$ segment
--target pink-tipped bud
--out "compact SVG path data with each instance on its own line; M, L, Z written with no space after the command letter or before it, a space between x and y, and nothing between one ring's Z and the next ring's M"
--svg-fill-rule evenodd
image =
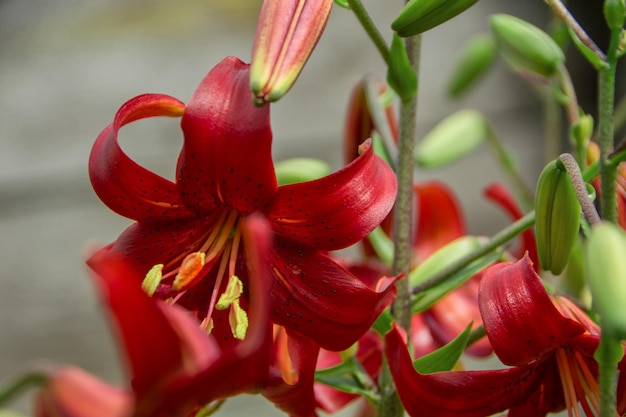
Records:
M333 2L333 0L264 0L259 17L253 50L250 74L251 81L251 88L259 105L269 102L276 101L286 94L297 78L321 36L327 22Z

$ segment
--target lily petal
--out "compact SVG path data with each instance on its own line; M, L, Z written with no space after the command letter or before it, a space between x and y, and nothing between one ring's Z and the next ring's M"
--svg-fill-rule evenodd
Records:
M182 127L184 134L184 144L178 163L177 181L182 198L189 207L206 210L227 205L244 214L266 210L277 188L271 153L272 136L269 118L269 107L258 108L253 105L248 85L249 66L236 58L228 57L215 66L203 80L190 101L182 118Z
M387 164L374 154L370 140L365 143L361 156L342 169L321 179L279 187L277 198L268 216L271 220L277 233L306 246L320 250L334 250L344 248L361 240L378 225L387 216L395 201L397 186L396 177Z
M460 415L467 417L479 417L488 416L516 405L525 396L530 394L529 390L543 377L544 368L510 368L491 371L466 371L434 373L426 375L420 374L416 371L406 345L406 334L394 323L394 328L385 336L386 346L385 351L391 372L401 400L406 410L411 416L448 417L456 417Z
M147 297L137 282L128 278L129 272L124 263L118 259L109 257L100 257L96 255L90 259L90 265L96 273L96 278L109 309L113 315L124 347L131 371L134 390L139 398L145 395L154 387L154 383L165 378L182 367L183 359L179 336L168 323L166 318L154 301Z
M296 379L295 383L287 383L278 370L272 369L267 385L261 393L278 407L293 417L312 417L317 416L315 409L316 405L313 388L315 372L315 365L319 349L319 345L298 333L287 331L287 345L289 357Z
M47 371L50 379L45 388L39 391L35 405L35 417L125 417L131 415L133 404L132 394L128 391L114 387L76 367L67 366Z
M146 94L134 98L125 103L118 111L112 124L103 130L95 142L91 151L89 161L89 174L92 185L99 198L113 211L125 217L137 220L152 218L170 218L185 215L186 209L181 207L174 183L140 166L126 155L120 147L118 141L118 132L122 126L142 118L161 116L180 117L184 109L184 104L175 98L166 95Z
M272 307L274 322L304 334L319 343L324 349L336 351L347 349L368 330L379 315L392 301L396 294L395 286L391 285L396 279L386 277L380 278L375 289L370 288L332 260L329 256L316 251L305 252L288 241L277 240L271 262L274 266L274 284L272 288L272 296L276 301ZM346 302L346 300L360 300L357 302Z
M479 306L486 332L496 354L505 365L525 365L536 359L542 358L585 332L585 328L578 322L563 316L556 308L546 292L539 277L534 270L530 259L527 255L516 263L509 262L492 265L485 270L479 289Z
M417 198L417 221L413 247L418 262L422 261L451 241L466 234L466 228L459 205L448 187L438 181L433 181L414 185L414 192Z
M146 221L135 223L130 226L120 235L116 241L99 251L103 256L114 257L123 255L133 271L128 275L137 283L141 283L150 269L155 265L167 262L166 269L173 265L182 261L182 255L194 251L201 242L209 227L212 217L208 216L207 218L185 218L172 220ZM91 258L87 263L91 266Z

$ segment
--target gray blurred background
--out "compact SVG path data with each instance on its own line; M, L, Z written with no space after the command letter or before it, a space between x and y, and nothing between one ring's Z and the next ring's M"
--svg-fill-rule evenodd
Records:
M113 382L124 381L116 348L83 264L88 248L111 242L130 222L106 210L91 190L87 176L87 158L94 139L111 120L118 107L129 98L145 92L166 93L187 101L204 75L227 54L249 60L260 0L167 0L0 0L0 385L38 359L74 364ZM463 44L473 35L488 30L487 15L497 12L509 12L544 26L549 16L543 1L482 0L467 13L424 35L419 103L419 132L420 136L444 116L465 106L481 109L519 159L531 188L543 163L541 107L529 88L499 63L479 87L456 103L445 97L445 84ZM335 6L324 36L292 92L272 108L275 160L296 156L320 157L338 169L343 161L341 140L347 100L353 85L368 71L384 76L382 62L351 12ZM418 172L418 179L442 177L459 193L472 233L492 234L508 220L481 197L481 190L487 183L504 178L485 147L452 167L432 172ZM152 119L125 127L121 134L122 147L135 159L171 179L181 138L177 121ZM218 415L280 415L271 405L258 397L230 400ZM388 27L402 2L364 1L382 30ZM29 398L14 403L17 409L29 412Z

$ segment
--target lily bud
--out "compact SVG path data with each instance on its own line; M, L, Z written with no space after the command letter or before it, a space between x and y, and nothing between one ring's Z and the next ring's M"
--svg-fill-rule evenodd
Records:
M496 54L496 49L492 38L488 36L479 36L472 40L465 48L448 84L448 93L454 97L460 96L476 83L486 72L494 61Z
M556 73L558 68L565 60L563 52L551 37L539 28L525 21L513 16L504 14L497 14L490 17L490 24L498 46L504 57L513 67L525 69L550 78Z
M259 105L279 100L289 90L297 78L321 36L327 22L333 2L333 0L300 1L286 0L264 0L259 16L253 50L250 77L251 88Z
M622 338L626 337L626 294L626 233L615 224L603 222L593 227L587 243L586 258L588 284L592 293L594 309L599 313L603 329L616 336Z
M292 158L277 162L274 166L278 183L280 185L284 185L310 181L321 178L329 174L331 170L328 164L320 160L312 158Z
M604 3L603 10L605 19L609 28L613 30L618 30L622 28L624 24L626 15L626 8L624 0L605 0Z
M418 34L426 31L445 22L459 14L477 2L479 0L411 0L406 4L392 24L392 29L398 32L401 37L406 37Z
M591 136L593 132L594 122L593 117L587 114L580 115L579 121L571 126L570 135L575 144L582 144L586 148L589 142Z
M427 168L434 168L442 166L454 161L467 154L477 147L483 140L486 135L486 131L485 122L481 114L473 110L461 110L449 116L432 129L422 140L416 147L415 154L415 161L419 166Z
M565 268L576 241L579 229L581 209L575 191L567 173L562 165L555 160L549 163L541 173L538 181L535 201L536 219L535 223L537 247L540 264L544 270L549 270L556 275L560 274Z

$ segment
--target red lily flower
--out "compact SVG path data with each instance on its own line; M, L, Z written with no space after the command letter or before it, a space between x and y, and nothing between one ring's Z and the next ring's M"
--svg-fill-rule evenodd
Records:
M133 273L122 260L98 254L92 259L100 289L120 336L131 373L131 385L125 388L114 387L75 367L62 367L47 370L49 381L38 394L36 403L37 417L133 417L190 416L212 401L245 392L258 392L266 383L271 341L268 328L269 304L268 290L270 283L269 271L262 267L260 260L269 253L270 242L269 225L262 218L250 218L244 239L253 241L258 252L248 258L256 275L250 286L251 295L249 309L251 316L248 335L245 340L234 343L226 350L221 349L217 340L204 332L196 319L180 307L148 297L138 284L127 276Z
M598 412L597 364L592 356L599 343L599 328L586 314L570 301L560 296L548 296L527 255L519 261L496 264L487 269L480 284L480 308L486 332L498 357L508 368L498 370L446 372L423 375L414 370L401 328L394 328L386 337L386 353L399 395L406 409L411 415L446 416L462 415L471 417L486 416L509 409L509 416L541 416L566 408L577 415L578 401L588 417ZM618 365L621 372L618 388L618 411L620 415L626 411L626 359Z
M113 123L102 132L95 142L89 161L89 171L93 187L103 202L116 213L137 220L117 240L102 250L101 256L123 256L132 264L135 282L157 283L155 295L165 299L171 298L196 314L206 329L212 328L222 338L243 337L251 276L244 260L253 249L241 236L247 228L247 218L258 211L270 222L275 238L266 262L274 277L271 291L272 321L306 335L327 349L340 350L347 348L363 334L394 297L393 278L382 278L373 289L333 261L325 252L346 247L360 240L382 221L394 203L397 181L390 168L374 154L369 143L363 144L361 156L341 170L319 180L277 187L271 154L271 134L268 105L259 109L253 105L248 87L249 66L230 56L209 72L187 106L172 97L161 95L141 95L124 104L117 113ZM172 182L136 164L118 147L117 134L123 125L144 117L181 116L184 144L178 160L176 182ZM220 306L224 292L227 303Z

